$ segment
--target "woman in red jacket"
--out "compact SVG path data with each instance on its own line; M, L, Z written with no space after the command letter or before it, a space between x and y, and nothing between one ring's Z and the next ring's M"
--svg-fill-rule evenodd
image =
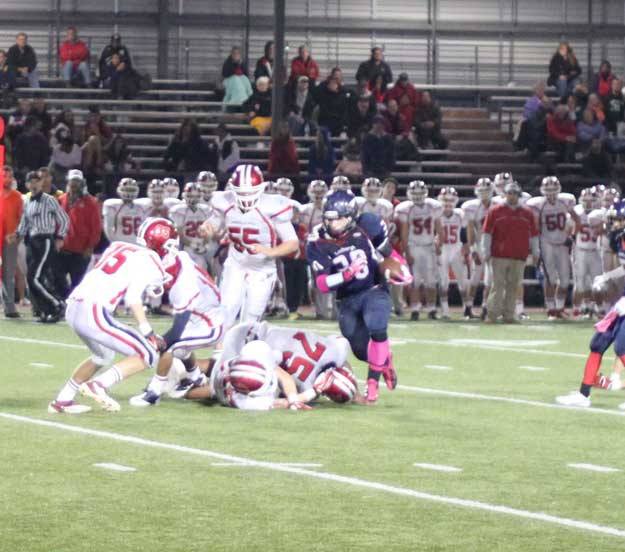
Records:
M77 38L77 31L75 27L69 26L66 32L66 40L62 42L59 49L59 53L63 79L70 84L76 75L80 75L85 86L90 86L91 82L90 70L88 65L90 53L85 43Z
M575 123L569 116L568 106L559 104L554 113L547 116L547 134L549 143L556 153L557 157L557 162L567 162L572 160L575 148L576 140L576 127Z
M268 170L271 178L286 176L290 178L298 178L300 170L296 147L295 143L292 138L289 131L288 126L284 124L273 138L270 148Z
M299 76L306 76L311 82L311 88L313 87L319 76L319 68L317 63L310 55L309 49L304 44L298 48L298 56L291 61L291 71L290 80L291 82L296 81Z

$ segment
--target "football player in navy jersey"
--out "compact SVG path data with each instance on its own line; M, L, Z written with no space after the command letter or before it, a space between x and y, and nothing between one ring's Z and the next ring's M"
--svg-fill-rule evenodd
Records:
M339 314L339 324L341 332L348 340L356 357L368 363L367 400L372 403L377 400L380 375L392 391L397 385L397 375L393 366L387 329L392 303L386 282L378 267L385 258L392 257L397 261L397 268L389 276L393 284L405 285L411 283L411 277L403 259L392 249L385 224L379 216L368 212L357 217L357 208L353 195L343 191L335 191L327 197L323 213L323 222L312 231L307 244L307 259L311 266L317 287L323 293L336 292Z

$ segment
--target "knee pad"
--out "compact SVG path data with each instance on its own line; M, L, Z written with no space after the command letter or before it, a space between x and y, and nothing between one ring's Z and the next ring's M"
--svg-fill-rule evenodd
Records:
M183 347L176 348L174 347L171 351L172 354L174 358L178 359L184 362L186 360L191 356L192 352L192 351Z

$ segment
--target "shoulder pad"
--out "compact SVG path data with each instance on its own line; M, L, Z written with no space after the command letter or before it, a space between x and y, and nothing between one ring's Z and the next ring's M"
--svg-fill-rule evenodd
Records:
M212 194L210 205L215 209L222 212L226 211L227 209L235 203L235 198L233 192L217 191Z

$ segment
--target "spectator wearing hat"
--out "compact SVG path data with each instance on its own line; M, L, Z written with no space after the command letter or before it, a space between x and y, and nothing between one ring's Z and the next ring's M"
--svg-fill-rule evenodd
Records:
M253 92L251 84L248 75L247 63L243 60L240 48L234 45L231 50L230 54L223 63L222 70L223 87L225 92L223 102L225 106L239 106L249 98Z
M381 76L381 85L382 91L385 91L389 83L393 80L391 68L384 60L383 50L379 47L375 47L371 49L371 56L368 60L361 63L358 68L356 75L356 81L360 81L362 77L369 83L375 82L377 75Z
M130 54L126 46L122 44L121 34L115 33L111 37L110 43L103 49L100 56L98 65L100 82L104 88L110 88L111 84L110 80L119 70L119 64L125 69L132 69L132 62ZM113 64L113 55L117 55L118 62L117 66Z
M61 43L59 50L59 54L63 79L69 84L75 83L77 77L82 79L82 84L88 87L91 83L91 77L88 63L90 54L87 46L82 40L78 39L76 27L71 26L66 29L66 40Z
M415 115L415 125L419 147L426 150L430 145L436 149L446 149L448 145L448 141L441 132L442 120L442 113L437 103L433 100L429 91L423 91L421 99L421 103Z
M317 62L311 57L309 49L306 45L301 45L298 50L298 56L293 59L291 63L291 72L289 80L292 82L296 81L300 76L304 76L308 77L309 81L314 85L319 77L319 68Z
M101 211L97 199L87 192L85 178L80 170L74 169L67 172L67 181L66 192L60 197L59 202L69 220L69 228L61 249L57 257L57 288L62 298L66 299L71 291L80 283L86 271L95 247L99 242L102 230ZM71 284L68 288L68 276Z
M376 115L372 121L372 130L363 138L361 155L364 176L374 176L380 178L386 177L392 172L395 162L395 149L393 137L386 133L384 128L385 124L384 116Z
M421 101L421 93L416 90L414 86L409 80L408 74L404 72L399 75L400 76L393 87L387 91L385 100L387 104L391 100L397 101L399 111L406 122L412 127L416 111Z
M13 79L18 78L23 78L27 80L31 88L39 88L39 73L37 69L37 57L34 50L27 42L27 33L21 32L17 34L15 44L7 51L7 60L8 70L13 74Z
M517 182L508 182L505 187L505 202L492 207L488 212L483 225L482 249L484 253L484 260L491 263L493 277L493 281L487 304L487 322L495 323L501 315L505 323L516 323L515 306L517 290L521 284L526 261L531 251L535 265L539 255L538 229L535 217L530 209L520 204L521 189Z

